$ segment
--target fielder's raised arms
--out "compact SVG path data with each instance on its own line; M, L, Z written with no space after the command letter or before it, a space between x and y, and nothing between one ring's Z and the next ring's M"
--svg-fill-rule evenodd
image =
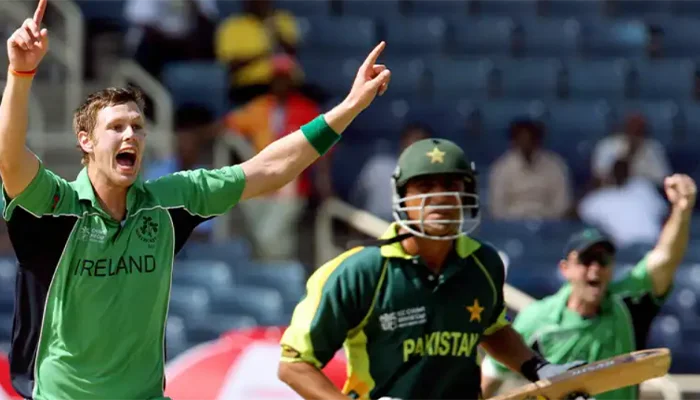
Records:
M509 392L489 399L490 400L527 400L531 399L546 400L563 400L573 393L584 393L591 396L629 386L636 385L648 380L667 374L671 363L671 356L668 348L658 348L633 352L588 364L574 369L550 379L528 384Z

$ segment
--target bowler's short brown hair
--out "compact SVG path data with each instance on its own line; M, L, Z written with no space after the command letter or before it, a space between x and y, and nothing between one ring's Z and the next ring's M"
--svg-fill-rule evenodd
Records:
M143 112L145 105L144 97L142 93L138 88L129 86L125 88L120 88L110 87L90 94L80 107L75 111L73 121L73 127L76 137L81 130L87 132L91 137L96 126L98 113L104 108L128 103L132 102L136 103L140 110ZM78 147L82 153L82 164L87 166L89 159L88 154L83 151L78 143Z

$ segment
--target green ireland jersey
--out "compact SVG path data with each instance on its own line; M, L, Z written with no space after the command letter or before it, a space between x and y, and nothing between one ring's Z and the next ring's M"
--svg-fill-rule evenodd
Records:
M126 219L116 221L101 208L85 169L74 182L68 182L41 166L37 174L26 189L14 199L7 198L4 214L19 263L16 290L15 322L11 353L11 373L14 387L23 397L37 400L158 399L164 396L165 331L174 258L196 226L204 221L227 211L239 201L245 185L245 176L240 166L177 173L149 182L136 181L128 190Z
M513 321L513 326L524 338L531 347L553 363L564 363L580 360L592 362L644 348L652 320L658 313L666 295L660 298L654 296L645 258L619 280L611 283L601 305L601 310L598 316L591 318L585 318L566 307L571 290L570 285L565 285L555 294L538 301L521 311ZM503 379L513 375L507 368L490 357L486 357L482 366L485 375L499 377ZM638 399L638 387L634 386L596 395L597 400Z
M467 236L463 236L456 240L453 251L440 275L433 274L419 258L407 254L400 243L374 247L358 247L339 256L318 269L309 279L305 296L295 309L292 320L281 341L283 362L308 362L322 369L343 346L348 362L348 378L342 391L351 398L375 399L385 396L407 399L477 399L480 395L480 370L477 347L483 336L489 335L507 325L503 295L504 267L499 255L493 248ZM397 225L393 224L382 238L387 239L397 236Z

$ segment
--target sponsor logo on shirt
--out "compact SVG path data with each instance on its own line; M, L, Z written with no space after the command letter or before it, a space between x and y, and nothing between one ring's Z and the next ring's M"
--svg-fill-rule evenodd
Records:
M98 227L92 227L94 228L86 227L80 227L78 233L78 239L81 241L93 242L98 243L104 243L107 238L107 233L106 229Z
M385 313L380 315L379 318L381 329L385 331L395 331L393 330L419 325L424 325L427 321L427 316L425 307L418 307L405 309L394 312Z

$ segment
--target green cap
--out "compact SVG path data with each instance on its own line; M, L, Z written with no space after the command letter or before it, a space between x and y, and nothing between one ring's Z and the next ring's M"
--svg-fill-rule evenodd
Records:
M468 161L463 150L456 144L448 140L442 139L433 138L422 140L414 143L404 150L399 158L397 167L394 173L397 187L402 187L410 179L426 175L445 174L455 174L464 175L469 182L473 179L475 172L474 164Z
M595 245L600 244L604 246L610 253L615 254L616 248L612 240L598 230L593 228L589 228L573 234L567 243L564 250L564 257L566 258L571 251L584 252Z

